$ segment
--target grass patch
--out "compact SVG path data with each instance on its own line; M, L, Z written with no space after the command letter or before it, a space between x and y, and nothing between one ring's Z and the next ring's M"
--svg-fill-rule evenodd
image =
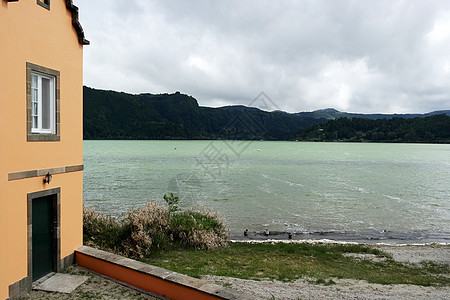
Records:
M416 265L408 265L394 261L390 256L379 250L361 245L335 245L321 244L317 245L305 244L261 244L233 243L227 246L204 251L183 248L179 247L166 251L153 252L149 257L143 260L148 263L191 276L199 278L204 275L212 275L232 277L244 279L292 281L301 278L316 278L315 284L329 285L334 284L333 278L343 278L361 280L365 280L370 283L389 284L410 284L426 286L445 286L450 285L450 272L448 266L432 264ZM344 256L345 253L356 253L371 254L387 258L380 262L353 258Z

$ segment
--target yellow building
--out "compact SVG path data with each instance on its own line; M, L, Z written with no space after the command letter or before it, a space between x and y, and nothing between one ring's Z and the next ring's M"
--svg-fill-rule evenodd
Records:
M21 293L30 290L33 282L52 272L56 272L73 263L75 249L82 245L82 185L83 167L82 144L82 72L83 46L88 44L78 19L78 10L71 0L0 0L0 102L2 107L0 121L1 132L0 183L0 299L15 298Z

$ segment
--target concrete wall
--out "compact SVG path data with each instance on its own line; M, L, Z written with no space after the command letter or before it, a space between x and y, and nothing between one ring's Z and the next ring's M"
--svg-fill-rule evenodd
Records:
M77 167L75 171L55 173L50 184L43 184L43 176L38 172L33 176L25 176L29 171L57 169L62 170L70 170L69 166L83 166L82 147L82 55L83 47L79 41L77 33L72 23L72 15L64 0L52 0L50 10L37 5L36 0L23 0L16 2L0 1L0 75L0 102L2 106L0 121L1 130L0 137L1 149L0 164L0 237L2 241L0 249L0 300L9 297L9 286L29 276L27 266L27 194L60 187L60 206L61 230L60 242L61 258L71 255L77 247L82 246L82 169ZM60 141L27 141L27 101L26 62L60 71ZM11 174L19 175L11 179Z

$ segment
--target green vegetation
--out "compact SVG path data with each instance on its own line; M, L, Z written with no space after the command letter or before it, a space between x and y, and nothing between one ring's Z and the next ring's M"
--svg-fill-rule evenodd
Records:
M311 116L299 116L282 112L268 112L243 106L234 106L219 108L200 107L194 98L180 93L155 95L151 94L134 95L123 93L93 89L84 86L84 139L156 139L160 140L179 139L208 139L253 140L257 139L274 140L287 140L295 138L300 128L304 128L326 119L317 119Z
M388 284L410 284L430 286L450 285L450 271L448 267L434 264L416 265L408 265L396 262L389 256L379 250L360 245L298 244L265 244L232 243L227 246L206 251L201 251L181 248L164 251L154 252L145 262L195 277L206 275L225 276L246 279L292 281L301 278L305 278L313 283L327 285L334 284L333 278L343 278L365 280L371 283ZM360 259L343 255L347 253L371 254L379 260Z
M172 194L164 197L168 206L161 206L154 202L148 202L145 207L131 210L126 214L116 218L99 213L89 208L84 208L83 231L84 244L132 258L139 259L145 262L194 277L209 275L225 276L246 279L292 281L302 277L314 284L331 285L335 283L332 279L343 278L365 280L370 283L389 284L411 284L427 286L450 285L450 270L448 266L429 263L418 265L408 265L394 261L390 256L377 249L361 245L309 244L228 243L229 237L226 224L217 214L202 210L180 210L178 206L179 198Z
M331 141L362 142L366 141L375 142L384 142L445 143L450 143L450 116L443 114L419 118L412 118L406 119L402 118L382 119L373 120L360 118L341 118L312 126L297 137L298 140L319 141Z
M165 195L163 197L168 206L169 215L171 213L173 213L179 211L179 209L178 205L180 200L179 196L177 196L172 193L171 192L169 196Z
M112 91L100 90L84 87L84 139L135 139L140 140L201 139L258 140L278 140L353 141L437 142L448 141L439 130L446 123L445 119L440 118L434 119L435 125L429 126L420 122L423 117L439 114L450 114L450 111L435 112L423 115L417 114L394 115L382 114L359 114L340 112L334 109L326 109L292 114L280 111L267 112L253 107L235 106L216 108L200 107L195 98L177 92L173 94L144 94L134 95ZM413 121L407 119L421 117ZM408 126L414 126L412 131ZM317 130L323 128L323 133ZM321 123L320 127L314 125Z
M125 235L125 230L117 219L97 212L90 208L83 207L83 236L84 244L106 250L114 250L121 242L122 237Z
M83 244L133 258L144 258L156 251L180 247L196 249L210 249L226 245L229 237L227 227L223 220L217 214L204 210L192 210L180 211L176 205L178 197L172 195L164 197L170 204L169 208L161 206L154 202L148 202L145 207L131 210L126 214L117 218L105 215L85 207L83 213Z

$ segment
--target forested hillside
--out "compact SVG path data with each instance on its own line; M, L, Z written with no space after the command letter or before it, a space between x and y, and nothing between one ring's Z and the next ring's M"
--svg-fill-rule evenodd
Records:
M231 106L218 108L200 107L195 98L178 92L173 94L144 94L134 95L120 92L100 90L84 87L84 139L227 139L250 140L300 140L323 141L378 141L401 142L448 142L450 133L449 122L450 116L435 114L444 113L449 114L449 111L435 112L423 115L413 114L398 115L372 114L355 114L340 112L334 109L328 109L293 114L279 111L269 112L256 108L243 106Z
M84 87L84 139L243 139L286 140L294 139L304 128L325 120L307 116L303 116L281 112L268 112L255 108L240 106L235 106L216 108L200 107L193 97L178 93L172 94L146 94L134 95L110 91L98 90Z
M298 140L317 141L361 141L384 142L411 142L450 143L450 116L443 114L426 117L406 118L379 119L377 120L358 118L341 118L312 126L297 137Z

